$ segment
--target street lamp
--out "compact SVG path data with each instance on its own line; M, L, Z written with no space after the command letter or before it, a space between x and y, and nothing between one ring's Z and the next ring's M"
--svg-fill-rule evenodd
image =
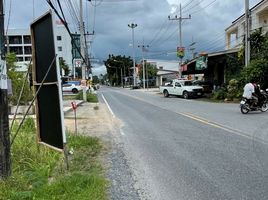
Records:
M136 76L135 61L135 52L134 37L134 28L138 27L137 26L137 24L131 23L132 24L128 24L128 28L129 26L132 30L132 40L133 54L133 71L134 69L133 74L133 85L135 88L136 84Z

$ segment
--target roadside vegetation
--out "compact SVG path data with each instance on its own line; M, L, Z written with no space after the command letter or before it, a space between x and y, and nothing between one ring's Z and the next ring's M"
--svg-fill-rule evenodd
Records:
M64 95L63 98L65 100L83 100L83 92L81 91L76 95ZM87 102L94 103L98 103L98 99L97 94L91 93L92 92L87 92Z
M251 53L251 57L250 64L246 67L244 67L244 46L239 52L238 56L230 57L227 60L226 77L228 85L223 85L215 90L212 95L212 100L221 100L234 101L240 99L242 95L244 85L249 82L253 79L259 81L260 86L264 89L268 88L268 56L267 58L268 52L268 35L262 35L262 29L259 29L252 33L250 37Z
M67 200L86 199L94 199L103 200L107 199L107 195L106 191L108 186L108 182L105 178L102 167L99 160L100 153L102 152L103 147L99 139L94 137L90 137L68 133L68 148L73 152L69 156L69 170L67 170L63 154L42 145L36 145L36 133L34 119L28 118L24 123L20 133L17 137L12 147L12 176L5 180L0 181L0 200L16 200L33 199L38 200L61 199ZM14 126L14 130L16 130L16 126Z

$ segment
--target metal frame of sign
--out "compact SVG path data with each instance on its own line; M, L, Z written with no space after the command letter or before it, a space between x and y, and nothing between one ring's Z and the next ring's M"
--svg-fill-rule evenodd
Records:
M55 47L56 35L54 34L55 26L56 26L53 11L49 11L34 21L31 25L31 30L33 65L32 69L33 73L33 84L35 93L41 86L40 92L37 96L35 103L36 111L37 130L38 138L38 143L43 144L52 148L60 151L64 151L67 143L64 125L64 119L62 93L60 72L59 61L55 52ZM50 30L45 29L47 42L43 41L39 39L44 39L44 35L40 33L39 29L43 30L46 24ZM48 73L48 81L39 81L45 77L44 72L50 69L48 62L51 62L50 65L53 65ZM51 60L46 62L47 66L42 66L40 60L44 59L43 55L48 57L44 60ZM44 104L44 102L48 102L52 103L52 107L57 109L47 109L48 105ZM50 49L45 55L41 53L46 49ZM49 94L47 97L46 95L49 90ZM39 35L35 32L39 31ZM55 121L51 121L53 117ZM41 66L36 66L39 64ZM44 49L40 49L44 47ZM54 58L52 57L54 54Z

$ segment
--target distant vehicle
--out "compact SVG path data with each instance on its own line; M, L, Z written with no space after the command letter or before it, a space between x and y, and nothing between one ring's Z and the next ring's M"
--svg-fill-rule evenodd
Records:
M73 84L77 86L80 86L81 85L81 81L66 81L66 84Z
M79 85L72 84L66 83L67 84L63 84L62 91L65 92L72 92L73 94L77 94L80 90L81 92L83 88Z
M170 95L174 95L181 96L186 99L190 98L191 97L201 97L203 94L203 87L199 86L193 85L193 82L188 80L179 80L175 79L168 84L164 86L160 86L160 92L164 94L164 97L168 97Z
M205 93L211 93L213 90L213 84L211 82L207 81L195 80L194 82L193 80L193 85L197 85L203 87L204 90L202 91Z

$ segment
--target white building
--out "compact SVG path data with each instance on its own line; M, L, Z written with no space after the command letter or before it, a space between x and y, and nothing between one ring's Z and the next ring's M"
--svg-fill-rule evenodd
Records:
M17 57L17 61L16 65L18 66L18 71L27 71L27 65L30 63L32 55L32 47L31 42L30 29L9 29L7 32L7 42L6 47L8 51L8 48L10 52L15 52ZM55 31L56 38L55 45L55 49L57 56L58 54L58 59L64 59L71 70L72 68L72 49L71 38L63 25L57 25Z
M146 62L156 66L157 70L156 86L164 85L163 84L164 82L172 79L179 78L180 76L179 61L173 61L165 60L147 59Z
M225 29L226 43L226 50L233 48L240 47L242 44L245 34L246 29L245 28L245 15L242 15L234 21L232 23L229 27ZM262 0L257 4L250 9L250 30L251 32L259 28L263 28L262 29L265 34L268 30L268 1L266 0Z

